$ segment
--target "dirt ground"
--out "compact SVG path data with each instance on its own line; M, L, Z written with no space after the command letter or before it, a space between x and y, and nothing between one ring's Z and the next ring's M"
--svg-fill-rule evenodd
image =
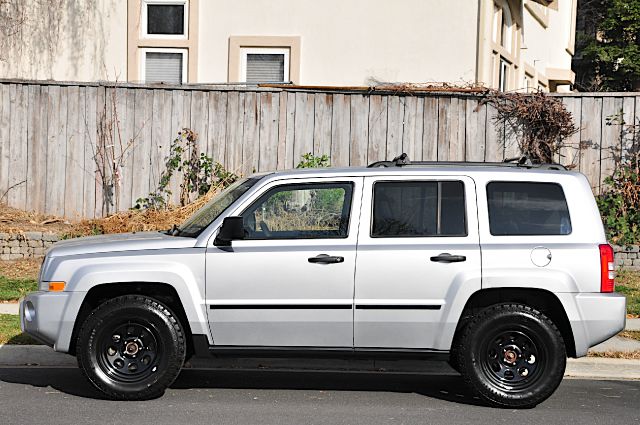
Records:
M52 232L60 234L70 231L76 224L61 218L53 216L24 211L9 207L0 203L0 233L19 233L29 231Z
M10 279L37 279L40 267L42 262L42 258L29 259L10 261L0 261L0 275Z

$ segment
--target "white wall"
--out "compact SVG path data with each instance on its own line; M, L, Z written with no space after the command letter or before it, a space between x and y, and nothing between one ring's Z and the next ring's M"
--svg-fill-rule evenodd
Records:
M369 78L390 82L471 82L475 80L477 23L477 2L468 0L427 1L423 0L400 0L393 2L374 2L366 0L326 0L322 1L300 0L237 0L232 2L219 0L202 0L200 4L200 19L198 79L201 83L227 81L228 41L230 36L301 36L301 65L300 84L349 85L365 85Z
M0 48L0 78L12 78L71 81L126 80L127 26L127 0L30 0L17 2L16 16L23 15L25 19L18 32L2 40Z
M528 64L535 67L538 72L545 74L547 68L571 69L571 55L566 50L569 45L571 30L575 27L571 26L572 14L572 1L578 0L558 0L558 10L549 9L548 27L544 28L532 15L528 9L524 9L524 44L527 48L522 50L523 59Z

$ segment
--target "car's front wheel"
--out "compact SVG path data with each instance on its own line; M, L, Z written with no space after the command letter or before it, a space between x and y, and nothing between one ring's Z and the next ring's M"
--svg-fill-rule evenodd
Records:
M553 322L541 312L529 306L518 304L499 304L485 309L476 315L465 329L460 339L460 346L456 348L460 370L465 379L481 398L493 405L514 408L522 408L533 407L548 398L560 384L564 374L566 363L566 350L561 334Z
M98 306L87 318L79 331L76 348L78 363L84 374L93 385L111 399L142 400L161 396L169 385L176 379L184 362L186 349L185 334L180 322L167 306L154 299L139 295L127 295L111 299Z

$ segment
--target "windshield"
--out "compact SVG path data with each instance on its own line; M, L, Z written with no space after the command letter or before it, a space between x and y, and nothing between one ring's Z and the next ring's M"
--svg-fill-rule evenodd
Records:
M233 203L256 183L262 177L254 177L240 180L222 191L185 221L178 229L178 236L196 237L228 207Z

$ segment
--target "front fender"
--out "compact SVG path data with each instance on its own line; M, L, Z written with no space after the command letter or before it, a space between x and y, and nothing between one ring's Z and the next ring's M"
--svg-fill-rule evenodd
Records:
M180 299L192 334L206 335L211 342L206 314L204 268L204 252L199 249L197 253L178 252L170 257L161 255L141 256L117 256L109 258L102 258L98 261L85 261L88 259L70 259L61 263L56 278L67 282L65 292L69 293L60 325L60 330L55 346L57 351L68 351L76 319L88 292L99 285L125 283L167 284L174 288Z

